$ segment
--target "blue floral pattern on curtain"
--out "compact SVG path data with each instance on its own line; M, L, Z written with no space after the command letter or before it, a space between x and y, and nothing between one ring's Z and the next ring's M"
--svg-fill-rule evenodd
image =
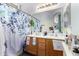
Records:
M14 54L16 54L20 49L22 49L27 34L30 33L30 27L29 27L29 22L31 17L32 17L27 14L10 6L8 6L7 4L0 4L0 13L1 13L1 10L4 11L4 14L1 15L1 14L0 14L0 21L4 28L5 33L4 34L5 34L5 37L6 39L5 40L6 40L6 43L9 47L11 51L11 47L15 53ZM36 24L34 29L35 31L39 31L39 28L40 28L40 21L38 19L34 19ZM10 41L9 43L8 41ZM7 34L9 34L7 35ZM8 42L8 43L7 42ZM8 44L9 44L9 45Z

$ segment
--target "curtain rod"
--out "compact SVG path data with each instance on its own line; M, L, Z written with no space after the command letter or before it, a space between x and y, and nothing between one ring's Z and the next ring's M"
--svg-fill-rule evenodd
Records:
M36 19L38 18L36 18L30 14L19 9L18 8L17 6L12 3L6 3L7 5L12 7L20 11L21 11L26 14Z

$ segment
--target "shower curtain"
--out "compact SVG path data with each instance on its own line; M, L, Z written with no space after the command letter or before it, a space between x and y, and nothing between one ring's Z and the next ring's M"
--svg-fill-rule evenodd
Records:
M3 56L5 52L5 48L4 44L5 40L4 32L1 22L0 23L0 56Z
M0 46L1 47L0 50L5 50L2 52L3 53L2 55L6 55L6 56L9 56L12 55L13 56L14 55L14 56L17 55L17 52L18 52L23 49L23 45L24 45L25 39L27 34L29 34L31 31L30 31L29 22L31 17L32 17L23 12L12 7L7 5L7 4L0 4L0 27L2 27L2 29L0 29L1 32L3 33L1 35L3 35L3 40L1 41L1 38L0 38L0 41L1 41L0 43L0 45L2 45ZM36 24L35 26L34 31L39 31L39 28L40 28L40 21L36 19L34 19ZM4 42L1 44L2 41ZM2 48L1 46L3 46ZM2 30L4 30L2 31ZM0 53L1 53L1 52Z

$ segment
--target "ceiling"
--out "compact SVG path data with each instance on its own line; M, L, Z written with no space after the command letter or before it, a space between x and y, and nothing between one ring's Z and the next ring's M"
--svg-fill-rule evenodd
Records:
M35 12L36 8L36 6L40 3L19 3L20 6L21 4L21 10L30 14L33 14Z
M41 4L45 4L43 3L17 3L18 7L19 5L21 10L30 14L34 14L36 10L36 7Z

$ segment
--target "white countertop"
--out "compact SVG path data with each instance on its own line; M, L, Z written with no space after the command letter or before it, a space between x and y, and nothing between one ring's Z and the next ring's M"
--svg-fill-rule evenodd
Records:
M37 35L27 35L27 37L32 37L43 38L49 39L58 40L65 41L65 37L63 36L49 36Z

